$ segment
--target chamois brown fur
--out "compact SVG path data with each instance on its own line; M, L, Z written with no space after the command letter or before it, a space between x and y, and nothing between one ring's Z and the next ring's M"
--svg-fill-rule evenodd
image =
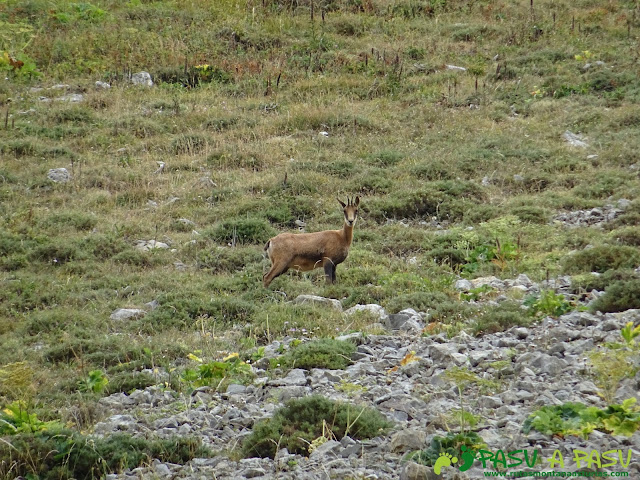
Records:
M344 224L342 229L300 234L282 233L270 239L264 248L272 264L271 269L263 276L263 283L266 288L274 279L291 268L300 271L307 271L323 267L327 283L334 283L336 279L336 267L346 259L353 239L353 231L357 218L360 199L357 195L354 201L347 199L347 205L338 199L344 211Z

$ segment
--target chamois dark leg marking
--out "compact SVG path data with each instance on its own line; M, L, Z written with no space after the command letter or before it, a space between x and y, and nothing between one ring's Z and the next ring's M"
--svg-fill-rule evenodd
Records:
M334 284L336 279L336 274L335 272L336 268L334 264L330 261L327 261L324 266L324 270L326 278L327 283Z

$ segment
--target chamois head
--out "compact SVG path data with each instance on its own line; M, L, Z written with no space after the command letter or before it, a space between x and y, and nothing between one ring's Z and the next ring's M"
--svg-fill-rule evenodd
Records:
M354 200L347 198L347 205L339 199L337 199L343 208L344 216L346 225L350 227L354 226L357 218L358 212L358 208L360 201L359 196L356 196Z

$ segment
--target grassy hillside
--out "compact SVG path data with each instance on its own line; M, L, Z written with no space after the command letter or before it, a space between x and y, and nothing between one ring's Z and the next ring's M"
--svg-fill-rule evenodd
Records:
M288 304L297 294L310 293L340 299L344 306L378 302L392 313L408 307L431 312L434 331L482 333L477 310L458 297L453 280L488 275L511 278L522 272L537 280L550 276L625 269L638 266L640 166L640 11L637 1L460 1L456 0L144 1L95 0L91 3L7 0L0 5L0 353L0 367L23 365L21 388L6 380L0 387L0 403L27 399L42 419L59 419L86 430L100 417L94 406L99 395L85 391L89 372L100 369L110 381L102 395L157 383L159 377L137 371L172 372L197 350L204 359L220 359L235 351L244 352L284 335L329 336L354 330L370 331L371 317L346 318L330 309ZM307 232L340 227L343 217L336 197L361 195L361 213L349 259L337 269L338 284L326 287L321 272L283 275L265 290L260 283L269 262L262 257L263 243L276 232L296 229L295 220L305 221ZM622 198L632 201L623 214L602 228L568 228L551 220L556 213L614 204ZM159 306L143 317L119 321L109 319L115 308L140 307L155 300ZM130 85L127 75L144 70L155 78L153 88ZM65 184L48 181L48 170L66 167L73 177ZM139 240L165 242L170 248L143 252L135 247ZM567 131L580 135L587 148L571 146L562 135ZM83 95L80 103L60 99L71 92ZM499 307L487 307L482 315L490 322ZM529 320L512 312L507 325ZM110 90L93 86L97 80L111 82ZM590 245L597 248L575 257L569 255Z

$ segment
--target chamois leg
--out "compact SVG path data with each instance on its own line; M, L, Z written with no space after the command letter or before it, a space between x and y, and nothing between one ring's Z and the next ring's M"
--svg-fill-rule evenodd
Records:
M282 266L282 265L273 264L270 270L263 277L263 285L266 289L269 285L275 278L284 273L289 269L287 265Z
M335 283L336 279L336 266L329 259L324 265L324 270L326 278L326 283L331 284Z

